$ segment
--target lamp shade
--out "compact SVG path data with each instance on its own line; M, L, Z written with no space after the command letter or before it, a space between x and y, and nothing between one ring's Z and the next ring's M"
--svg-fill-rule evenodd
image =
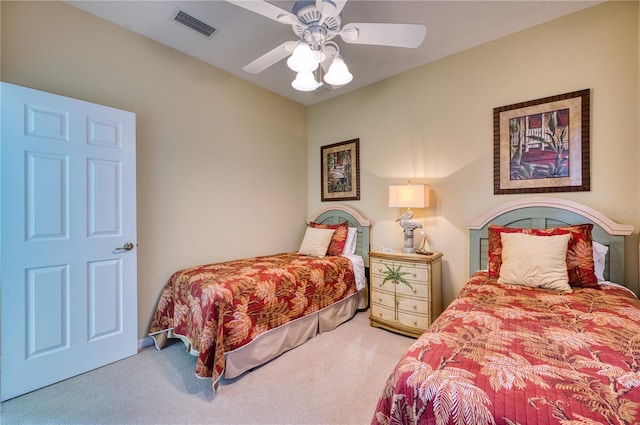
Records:
M312 91L317 89L320 84L316 81L314 76L312 72L299 72L296 77L296 78L292 83L292 87L299 91Z
M288 67L294 71L299 72L311 72L318 68L319 62L314 54L311 50L307 42L302 40L294 50L292 54L287 61Z
M324 80L328 83L335 86L339 86L347 84L353 79L353 75L349 71L341 56L338 54L334 59L327 73L324 77Z
M429 187L421 184L407 184L403 185L389 185L389 207L416 208L424 208L429 206Z

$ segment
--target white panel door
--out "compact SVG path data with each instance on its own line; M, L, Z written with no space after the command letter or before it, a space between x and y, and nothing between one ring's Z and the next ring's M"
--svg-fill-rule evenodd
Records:
M5 400L135 354L137 350L137 294L135 114L5 83L0 83L1 108L1 217L0 249L1 255L1 399Z

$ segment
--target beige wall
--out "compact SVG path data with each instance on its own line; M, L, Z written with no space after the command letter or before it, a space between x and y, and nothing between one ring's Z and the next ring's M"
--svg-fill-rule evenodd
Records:
M145 336L160 291L172 272L179 268L208 262L297 249L305 225L307 190L306 112L304 107L208 65L61 2L2 2L1 74L4 81L135 112L137 117L138 227L138 277L139 337Z
M349 203L373 220L372 248L402 245L402 232L395 219L402 211L387 207L387 187L389 183L422 182L431 185L432 204L429 208L415 211L423 224L432 248L444 253L443 292L445 304L452 300L467 280L469 252L467 223L497 205L524 195L493 195L493 108L587 88L591 88L591 191L549 195L578 201L604 212L618 222L639 225L638 168L638 2L609 2L449 57L357 91L310 107L308 113L309 211L320 206L320 146L354 138L360 138L361 174L361 200ZM628 241L626 278L637 290L638 272L637 232Z

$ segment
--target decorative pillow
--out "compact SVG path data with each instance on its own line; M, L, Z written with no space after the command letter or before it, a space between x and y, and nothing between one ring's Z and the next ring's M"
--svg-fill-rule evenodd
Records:
M593 247L594 267L594 271L599 283L605 281L604 275L605 263L605 259L609 248L602 244L592 240Z
M593 227L592 223L579 225L542 229L515 228L493 225L489 225L489 276L498 277L502 261L501 256L502 248L500 234L505 233L521 233L538 236L548 236L566 234L571 235L568 245L566 261L570 285L578 287L600 289L596 275L595 277L591 232Z
M299 250L297 254L319 257L324 257L326 254L331 241L332 237L335 232L333 229L324 229L308 227Z
M342 255L346 241L348 233L348 222L337 224L323 224L319 223L311 222L310 227L314 228L327 229L331 229L335 230L330 244L326 255L334 256Z
M505 233L501 233L502 251L502 262L498 282L508 284L512 284L570 292L571 288L568 281L568 274L566 262L568 243L571 236L567 234L548 236L537 236L521 233Z
M576 287L601 289L595 274L592 239L592 234L593 224L583 224L580 225L557 228L557 234L561 234L565 231L569 233L571 237L569 241L567 255L567 263L570 285Z
M348 255L355 254L357 243L356 245L357 239L357 228L353 227L348 227L348 232L347 237L344 248L342 253Z
M496 225L488 225L488 271L490 277L499 277L500 268L502 263L502 248L501 233L526 233L531 229L519 228L515 228Z

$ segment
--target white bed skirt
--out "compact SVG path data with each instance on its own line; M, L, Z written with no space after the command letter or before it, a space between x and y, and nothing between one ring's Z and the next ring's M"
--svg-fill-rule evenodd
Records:
M248 344L235 350L225 353L225 364L224 379L234 379L247 371L268 362L283 353L302 344L319 333L332 330L341 324L352 318L358 309L366 309L368 305L368 294L366 288L311 315L300 318L274 329L267 331Z

